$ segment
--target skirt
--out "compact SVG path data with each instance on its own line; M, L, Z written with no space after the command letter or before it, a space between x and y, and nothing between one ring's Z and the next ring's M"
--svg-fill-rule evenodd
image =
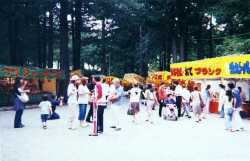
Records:
M200 105L200 103L195 103L192 105L193 111L193 113L196 114L201 114L202 113L202 109Z
M137 114L140 110L140 103L138 102L132 102L130 103L132 114L133 112L133 115Z

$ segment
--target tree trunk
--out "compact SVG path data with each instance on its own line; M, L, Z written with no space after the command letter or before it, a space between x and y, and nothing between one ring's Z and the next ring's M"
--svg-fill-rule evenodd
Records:
M202 22L202 18L199 18L198 26L197 39L197 59L201 59L205 56L203 56L204 54L204 44L202 40L203 36L202 32L203 34Z
M42 27L40 23L40 18L37 18L37 24L38 28L37 33L37 66L41 68L42 68L42 44L41 39L42 31Z
M9 43L9 47L10 63L12 65L17 65L17 45L16 47L17 43L16 45L17 41L17 33L16 33L14 25L16 24L14 18L11 17L9 20L8 29Z
M177 61L177 50L176 41L176 37L175 34L172 38L172 52L173 62L176 63Z
M74 45L73 45L75 49L74 48L73 57L73 68L76 69L80 69L81 61L81 54L80 56L81 52L81 25L82 27L81 18L81 12L82 4L82 0L75 0L75 22L74 26L75 28L74 32L75 32L74 36L75 42L74 40Z
M42 55L41 59L42 57L42 62L40 63L42 63L41 67L42 65L42 68L46 68L46 66L47 62L46 64L47 56L47 28L46 24L47 20L45 13L43 18L42 33L42 38L41 36L42 40L41 39L42 43L42 54L40 55Z
M108 66L106 52L105 42L106 40L106 26L105 17L103 17L102 20L102 26L101 41L101 56L102 60L101 61L102 67L101 69L103 74L106 75L108 71Z
M145 37L145 28L144 30L142 26L140 26L139 31L140 33L139 38L140 36L139 42L140 40L139 45L139 69L140 73L143 77L147 77L148 73L147 55L148 49L148 39L146 35Z
M68 41L68 23L67 19L68 9L69 3L68 5L68 0L61 0L60 2L61 6L60 13L60 69L64 71L65 76L65 80L60 83L61 86L60 90L60 94L67 96L65 92L67 87L67 83L69 80L69 58Z
M49 13L49 25L48 40L48 68L53 68L53 59L54 61L53 56L54 56L53 43L54 42L53 39L54 36L53 31L53 10L51 9Z
M184 50L184 61L187 61L188 59L188 24L186 24L185 29L186 31L184 35L184 47L185 45Z

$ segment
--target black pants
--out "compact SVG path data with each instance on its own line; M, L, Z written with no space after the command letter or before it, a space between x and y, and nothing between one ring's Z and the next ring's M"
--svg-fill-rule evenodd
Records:
M182 97L181 96L177 96L176 99L176 104L178 111L178 117L181 117L181 113L182 101Z
M93 117L93 103L90 103L90 110L88 112L86 119L87 122L91 122L91 121Z
M159 109L159 117L163 116L162 115L162 110L164 106L164 100L160 100Z
M103 124L104 116L103 118L104 114L104 111L106 107L106 106L99 105L97 111L97 131L103 132Z
M23 109L20 109L16 111L15 115L14 124L14 128L20 128L22 125L22 119Z

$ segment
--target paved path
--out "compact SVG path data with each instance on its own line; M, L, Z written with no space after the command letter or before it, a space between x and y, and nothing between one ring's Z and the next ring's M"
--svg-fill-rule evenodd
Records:
M126 110L121 114L122 118L121 123L123 128L121 132L116 132L109 128L110 122L114 116L107 110L105 114L105 120L106 124L105 133L98 137L89 137L90 127L86 128L79 128L75 131L71 131L67 129L67 114L68 108L62 107L57 109L62 119L48 122L48 129L44 131L41 127L39 109L25 110L23 118L26 127L22 129L12 129L14 112L10 111L6 112L0 112L0 161L224 161L250 161L250 121L245 119L245 124L248 131L243 132L231 133L225 131L223 119L219 119L217 115L212 115L200 124L195 123L193 119L191 120L184 118L177 122L169 122L158 119L155 112L155 124L151 125L143 121L145 113L143 111L140 117L141 119L138 125L133 124L130 117L126 115Z

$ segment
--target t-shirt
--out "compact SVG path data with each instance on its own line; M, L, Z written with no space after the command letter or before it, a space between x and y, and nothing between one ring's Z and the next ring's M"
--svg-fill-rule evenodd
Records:
M183 102L187 103L190 102L191 95L189 90L188 90L184 88L182 92Z
M110 93L113 95L114 95L118 98L112 103L114 104L118 104L116 105L121 104L122 98L124 91L122 86L117 87L113 86L112 85Z
M77 98L77 89L74 84L70 83L67 90L68 100L68 104L72 103L76 103L77 104L78 103Z
M108 84L104 83L102 83L102 86L103 94L105 97L109 96L110 92L110 86Z
M42 101L41 103L40 101L39 107L41 110L41 114L50 114L51 110L52 112L51 107L52 106L51 103L48 101Z
M175 89L175 95L178 96L182 96L182 87L179 85L177 85Z
M219 94L219 102L223 102L224 100L225 95L226 97L226 91L224 89L220 89Z
M88 104L89 100L89 88L88 90L87 86L81 85L79 85L78 90L78 103L81 104Z
M192 103L195 104L199 104L201 100L199 99L201 99L200 96L201 98L200 93L199 91L193 91L191 94L192 99Z
M148 100L154 100L154 93L148 89L145 91L145 98Z
M233 100L232 98L230 102L229 100L229 97L228 96L224 96L223 99L224 109L233 108Z
M129 92L130 94L130 102L140 102L141 92L143 90L139 89L141 88L136 87L132 88Z

